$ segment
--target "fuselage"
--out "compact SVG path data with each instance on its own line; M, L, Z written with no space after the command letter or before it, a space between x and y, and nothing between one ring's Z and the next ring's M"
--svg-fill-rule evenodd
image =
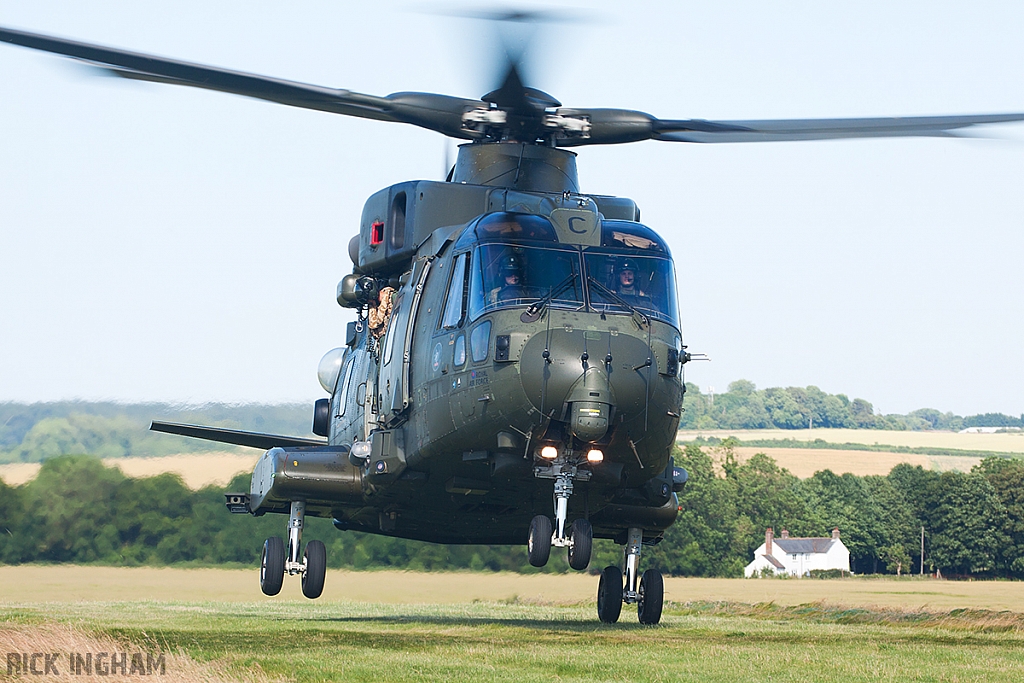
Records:
M368 457L341 463L333 496L328 486L306 496L307 513L333 517L338 527L448 543L523 543L533 516L552 512L551 482L544 473L550 459L572 463L582 471L570 502L569 517L588 517L597 537L620 538L633 526L656 538L676 516L670 455L683 402L682 347L673 263L663 239L639 222L635 204L619 198L584 195L564 188L549 192L551 165L546 157L534 176L543 187L521 189L474 183L405 183L382 191L366 202L358 245L352 245L356 272L339 286L339 303L360 309L331 382L329 445L342 451L362 443ZM556 161L567 159L568 151L548 150ZM507 153L491 166L509 163ZM263 504L273 509L273 494Z

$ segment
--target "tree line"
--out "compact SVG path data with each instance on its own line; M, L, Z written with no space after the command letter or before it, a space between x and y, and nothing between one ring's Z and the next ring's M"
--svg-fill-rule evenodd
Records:
M0 403L0 462L37 462L63 454L87 453L108 458L232 450L231 446L148 431L153 419L310 437L312 406L299 404L265 405L257 404L184 406L162 403L124 404L119 403L66 401L49 403ZM816 387L756 389L754 383L744 380L731 383L726 394L701 393L699 386L688 382L680 429L742 429L832 427L914 430L956 430L974 426L997 427L1023 427L1024 419L996 413L962 417L932 409L920 409L907 415L877 415L870 402L825 393Z
M852 568L857 573L916 573L921 565L920 530L925 529L924 570L945 575L1024 578L1024 461L989 457L970 473L937 473L901 463L886 476L837 475L827 470L801 481L763 454L738 462L728 441L710 449L691 444L675 453L676 461L690 472L690 481L679 497L680 515L662 542L645 553L645 563L675 576L740 576L768 526L795 536L826 536L837 526L850 551ZM0 563L65 562L117 565L222 564L255 566L265 537L284 535L285 517L273 514L258 518L229 514L224 507L224 490L248 490L248 475L240 475L224 489L214 486L191 492L173 473L135 480L89 456L61 456L45 461L37 478L16 488L0 483ZM568 569L560 553L541 571L528 565L524 546L441 545L335 530L327 519L308 519L303 538L325 541L330 566L347 568L456 569L560 572ZM622 549L608 541L596 541L592 568L620 562Z
M906 415L883 415L875 413L872 403L860 398L850 400L845 394L829 394L814 386L759 389L746 379L730 383L725 393L702 392L694 383L687 383L680 429L806 429L811 427L898 430L959 430L971 427L997 427L1024 428L1024 413L1019 418L995 412L964 417L930 408L917 409Z
M312 406L296 404L265 405L261 404L206 404L199 406L185 406L162 403L125 404L110 402L65 401L46 403L0 403L0 462L39 462L58 455L86 453L105 458L158 456L194 452L229 451L233 446L148 431L152 420L188 423L272 433L311 436Z

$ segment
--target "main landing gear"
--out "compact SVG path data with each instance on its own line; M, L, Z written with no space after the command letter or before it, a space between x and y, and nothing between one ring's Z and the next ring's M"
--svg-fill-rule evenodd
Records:
M639 562L642 546L643 533L641 528L629 528L625 553L625 578L620 568L613 566L607 567L602 571L597 596L597 609L600 620L605 623L615 623L619 618L623 603L637 605L638 617L641 624L651 625L659 623L662 613L664 590L663 578L659 570L651 569L644 572L642 577L638 577Z
M576 465L558 459L547 467L535 467L534 472L538 478L554 479L555 517L554 525L549 517L542 515L535 516L531 522L528 539L528 557L530 564L536 567L543 567L548 561L552 546L568 548L568 564L575 570L585 570L589 564L591 556L593 533L591 525L587 519L579 518L572 522L567 531L566 526L569 498L572 494L574 480L584 481L589 480L591 473L587 470L580 470Z
M308 598L314 599L319 597L323 591L326 569L326 550L324 544L318 540L310 541L306 546L302 561L299 561L299 550L301 546L301 535L304 521L305 501L292 501L288 529L288 550L280 537L272 537L266 540L263 548L260 571L260 586L265 595L277 595L282 588L285 571L290 575L301 574L302 593Z

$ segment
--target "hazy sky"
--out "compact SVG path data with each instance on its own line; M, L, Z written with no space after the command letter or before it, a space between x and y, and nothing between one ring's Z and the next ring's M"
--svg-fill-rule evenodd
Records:
M302 110L211 92L95 77L64 59L0 44L0 400L96 399L202 401L311 401L323 395L314 375L320 355L341 343L348 314L334 302L335 283L352 269L345 250L367 196L395 181L442 178L446 141L431 131ZM959 413L1024 412L1024 190L1024 124L987 129L988 139L918 139L701 146L658 142L579 150L583 191L630 196L641 205L643 220L667 238L676 258L685 341L715 360L687 366L687 380L720 391L740 377L764 386L811 385L868 399L886 413L928 406ZM1024 2L761 2L586 3L559 4L582 22L551 27L531 81L569 106L636 108L664 118L730 119L1024 112ZM416 89L477 98L489 89L493 40L487 26L421 12L446 5L318 2L0 2L1 25L372 94Z

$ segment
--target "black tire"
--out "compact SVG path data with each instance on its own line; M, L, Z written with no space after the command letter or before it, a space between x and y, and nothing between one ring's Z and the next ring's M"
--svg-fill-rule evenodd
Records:
M609 624L617 622L620 616L622 606L623 590L623 575L619 568L614 566L608 566L602 571L597 596L597 610L600 621Z
M283 584L285 557L285 549L283 540L277 536L266 539L262 553L260 571L260 585L264 594L272 596L279 593Z
M535 567L542 567L546 565L550 556L552 536L552 523L549 517L538 515L531 520L528 541L528 558L531 565Z
M593 532L591 524L585 519L574 520L570 528L570 535L571 543L568 550L568 561L571 568L580 571L584 570L589 566L592 550Z
M304 556L306 567L301 580L303 594L308 598L313 599L320 597L324 587L326 567L326 550L324 544L318 540L313 540L306 545Z
M643 573L638 591L638 617L641 624L650 625L659 624L663 606L664 584L662 575L658 570L650 569Z

